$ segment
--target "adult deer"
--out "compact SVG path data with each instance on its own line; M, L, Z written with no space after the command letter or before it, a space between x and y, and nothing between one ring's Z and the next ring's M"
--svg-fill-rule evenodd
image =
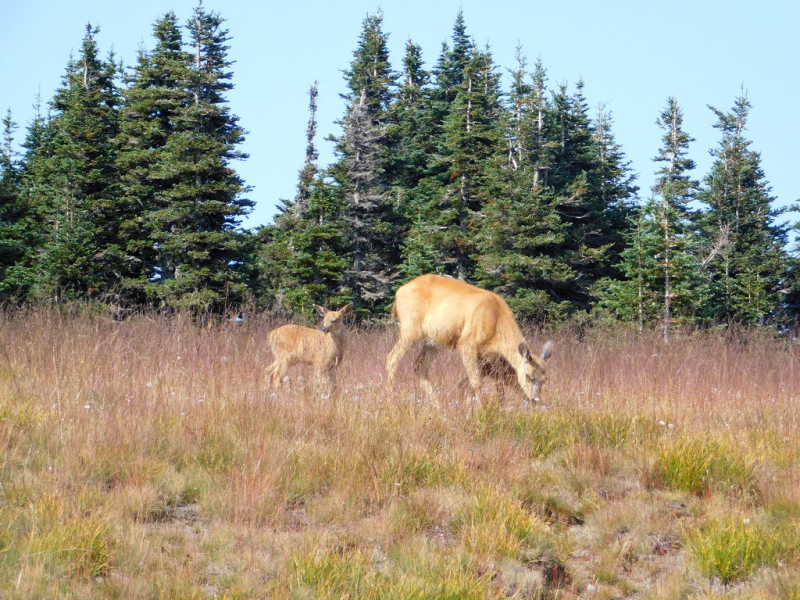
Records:
M344 317L351 312L353 304L349 303L338 311L328 310L322 306L314 305L315 309L323 319L321 331L298 325L290 324L279 327L270 332L268 338L274 359L267 372L274 386L281 385L290 366L297 364L310 364L315 368L318 380L322 381L323 375L327 377L329 389L334 390L337 370L342 359L344 336Z
M482 372L486 366L504 359L515 373L517 382L529 401L538 401L542 385L546 380L545 365L551 354L553 342L547 341L540 357L532 354L506 302L498 295L452 278L429 274L416 278L397 289L392 316L399 321L400 331L399 338L387 359L388 384L393 384L399 361L417 342L425 341L415 365L422 387L428 395L433 396L433 388L428 377L429 366L440 348L457 349L461 356L469 382L476 396L481 397Z

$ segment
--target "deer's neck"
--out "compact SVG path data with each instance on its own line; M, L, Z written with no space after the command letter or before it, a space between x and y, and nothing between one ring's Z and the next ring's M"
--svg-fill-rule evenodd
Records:
M342 329L325 334L327 338L332 345L336 347L337 350L340 350L343 345L345 337L345 331Z

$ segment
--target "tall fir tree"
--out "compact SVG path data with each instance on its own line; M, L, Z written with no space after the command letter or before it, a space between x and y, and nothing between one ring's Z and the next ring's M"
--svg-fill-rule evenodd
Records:
M490 50L477 50L466 30L463 13L459 11L453 30L452 49L446 43L435 69L436 83L430 94L430 110L440 131L431 128L434 156L428 177L420 183L414 204L410 206L412 221L404 250L405 259L404 270L410 276L426 266L435 266L435 270L467 281L474 277L474 259L477 252L476 239L483 208L488 198L488 183L494 164L503 151L502 111L499 78Z
M43 105L41 96L37 94L35 105L35 117L28 125L25 139L22 144L24 150L18 169L19 182L15 208L8 207L13 212L20 211L13 220L18 221L9 233L11 237L17 237L16 241L8 240L20 250L12 264L7 265L0 291L5 298L12 298L22 302L32 300L31 292L39 274L35 266L48 231L44 225L47 214L44 201L46 186L46 162L51 154L52 131L49 115L42 115Z
M26 156L24 201L37 219L39 243L21 279L27 279L34 297L43 300L84 299L92 298L114 302L120 281L113 250L118 241L114 191L116 172L113 166L113 141L117 133L117 113L119 94L116 82L118 68L112 54L108 61L100 60L96 38L99 29L88 24L78 58L70 60L62 84L51 104L53 114L41 131L30 131L30 151Z
M385 166L385 177L391 188L390 192L399 214L396 226L400 229L398 242L405 238L412 216L415 194L420 181L427 175L431 162L433 133L436 129L428 103L430 91L428 87L430 75L424 68L421 48L409 40L406 44L403 66L402 79L394 100L390 107L386 137L388 144L388 159Z
M697 198L707 206L702 222L706 243L704 263L712 295L715 319L722 323L736 322L750 324L762 323L780 310L782 286L786 268L785 247L788 235L788 227L775 222L781 211L772 208L773 197L761 166L761 155L750 148L751 142L744 136L751 106L743 90L729 113L710 107L718 119L714 126L721 134L719 146L711 152L715 159Z
M146 291L157 305L195 311L219 311L241 302L246 290L243 266L247 256L244 236L239 230L240 220L253 207L253 202L242 196L250 190L231 166L231 161L248 158L236 147L243 141L245 132L226 104L226 94L232 87L231 61L227 58L229 36L218 13L208 12L199 4L186 26L191 60L183 83L189 100L176 108L174 127L161 149L162 160L153 166L152 177L162 183L155 195L155 209L147 213L147 226L157 252L155 270Z
M554 297L553 290L561 286L567 286L574 273L555 253L565 239L565 227L557 209L557 199L549 189L541 185L545 143L543 136L545 101L544 96L546 76L541 63L537 62L534 73L527 72L525 59L518 50L518 66L512 73L512 81L505 131L507 148L504 157L497 157L495 166L486 182L487 199L483 206L477 235L476 278L479 284L504 296L516 314L523 318L541 322L562 317L569 311L569 304Z
M344 132L337 142L338 162L329 170L343 192L344 204L343 218L345 225L344 235L350 266L345 275L344 285L350 290L356 312L363 315L383 310L391 300L392 282L395 276L395 266L399 262L398 243L392 234L397 231L392 225L396 218L389 200L389 183L386 176L390 143L387 137L390 101L395 83L395 75L389 62L388 47L388 36L382 29L383 16L380 11L374 15L367 15L350 68L344 72L349 91L345 96L347 114L341 122Z
M538 322L553 321L566 317L572 310L570 303L556 293L560 288L568 286L576 275L572 268L559 258L556 250L566 237L566 227L559 217L556 198L547 190L534 190L535 167L526 166L520 169L501 169L487 187L493 193L482 209L483 216L478 233L475 277L480 285L504 296L516 314L522 318Z
M595 283L605 277L620 275L614 269L624 245L623 231L632 210L632 201L638 190L629 166L611 131L611 117L602 111L594 123L589 117L583 82L579 81L571 95L564 84L554 93L545 122L545 137L547 141L542 147L550 154L538 163L545 168L547 186L554 196L554 203L566 228L563 242L555 251L572 271L573 276L567 285L553 290L554 297L571 304L574 310L587 310L595 299Z
M151 217L155 212L166 208L165 196L178 181L164 174L162 164L174 159L169 141L180 129L183 116L192 100L188 85L192 56L184 48L183 38L175 12L168 12L154 23L153 34L156 43L152 51L140 50L137 63L128 77L128 85L124 91L124 102L120 112L120 131L117 141L117 164L120 175L117 208L126 243L120 249L128 266L124 277L123 297L126 304L157 306L159 300L157 295L148 293L152 278L158 274L160 251L155 239L162 234L157 228L158 221Z
M344 232L346 228L342 218L344 201L341 188L332 184L325 171L320 171L317 165L318 155L315 142L317 127L316 117L318 88L316 82L309 89L309 118L306 133L306 148L304 165L300 172L295 199L283 203L273 225L263 228L259 233L261 240L258 261L260 274L265 290L261 295L272 313L296 313L308 318L314 313L313 304L336 305L350 301L342 288L348 263Z
M692 179L690 173L695 167L695 162L688 157L689 144L695 140L683 130L683 114L675 98L670 97L656 124L663 130L662 147L654 160L662 166L656 173L657 180L653 188L654 195L661 200L648 210L657 228L660 244L656 247L661 265L659 295L662 299L662 330L664 342L669 343L674 320L679 324L699 324L705 318L707 307L706 301L707 291L702 282L699 271L698 248L699 243L695 231L693 213L689 207L699 186L698 182Z
M317 161L319 156L315 143L317 124L316 118L318 90L319 83L315 81L309 89L309 119L306 134L306 148L303 168L300 173L293 211L296 215L301 216L306 212L314 180L318 173Z
M25 254L24 219L26 212L20 198L21 167L17 152L14 147L14 134L19 125L14 121L10 108L2 120L3 130L2 147L0 147L0 299L7 300L15 295L16 289L13 278L9 276Z
M674 325L698 325L707 317L707 290L700 273L699 241L696 236L693 215L688 204L693 198L699 184L688 175L696 164L687 156L689 144L694 140L683 129L683 115L675 98L669 98L666 108L660 113L657 124L663 131L662 140L663 144L654 160L661 165L657 172L652 195L631 220L631 227L627 235L628 245L622 253L618 267L624 274L623 280L605 280L600 287L598 307L614 314L623 320L636 322L640 330L653 323L660 322L664 341L669 342Z

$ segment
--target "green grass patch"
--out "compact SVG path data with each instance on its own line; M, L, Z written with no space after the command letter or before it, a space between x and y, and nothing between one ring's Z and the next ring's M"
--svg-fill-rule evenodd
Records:
M533 562L554 552L554 536L547 523L534 514L527 511L509 495L492 488L486 488L478 491L473 498L462 506L454 516L452 528L466 550L479 560L491 557L505 557L526 562Z
M402 560L389 559L377 550L370 551L362 548L323 547L294 553L291 568L293 574L289 597L295 599L313 598L317 600L339 600L343 598L357 598L361 600L423 600L433 598L440 600L487 600L504 598L502 594L494 589L489 576L470 571L458 560L427 556L413 555L404 556Z
M774 525L739 515L727 515L718 519L714 519L697 529L687 534L685 543L700 572L706 577L718 580L725 585L748 579L758 567L778 567L783 561L797 561L800 545L797 526L790 526L786 524Z
M666 488L701 495L714 491L737 494L746 497L757 498L759 494L753 459L739 451L733 444L711 440L702 440L682 436L678 438L665 440L656 448L654 461L645 474L645 484L652 488Z
M74 577L93 578L104 576L111 569L115 544L105 523L92 518L84 519L77 518L47 531L33 534L29 540L29 557L35 561L42 560L52 574Z

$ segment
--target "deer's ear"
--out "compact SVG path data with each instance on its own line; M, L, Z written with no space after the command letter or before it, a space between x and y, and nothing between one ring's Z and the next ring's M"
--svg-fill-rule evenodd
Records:
M531 355L530 350L526 342L524 340L518 345L518 350L521 355L527 362L532 363L532 359Z
M317 313L321 316L324 317L327 311L324 307L314 304L313 303L314 309L315 307Z
M351 301L350 303L343 307L340 311L342 315L345 315L351 312L353 307L353 303Z
M552 353L553 341L549 339L545 344L543 348L541 358L542 362L546 362L550 357Z

